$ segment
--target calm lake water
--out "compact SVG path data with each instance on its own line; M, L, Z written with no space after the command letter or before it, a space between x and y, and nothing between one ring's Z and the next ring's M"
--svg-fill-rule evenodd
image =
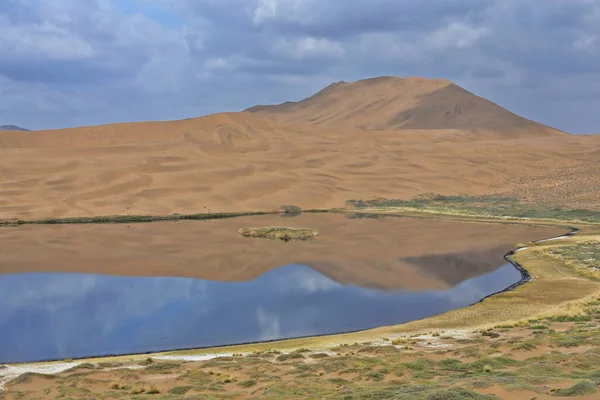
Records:
M0 362L18 362L192 348L351 331L401 323L434 315L471 304L518 281L521 274L502 258L516 243L561 235L565 229L502 224L482 224L409 218L352 218L338 214L305 214L285 219L278 216L245 217L216 221L189 221L140 224L72 225L47 225L0 229ZM284 242L240 237L237 232L240 227L276 225L313 228L319 230L319 238L306 242Z
M0 280L0 333L0 362L16 362L113 354L121 354L218 345L350 331L394 324L422 318L472 304L488 294L499 291L520 280L520 273L511 265L505 265L490 273L464 281L448 290L412 292L375 290L352 285L342 285L305 266L292 264L273 270L250 282L218 282L198 279L149 277L137 278L79 274L21 274L4 276Z

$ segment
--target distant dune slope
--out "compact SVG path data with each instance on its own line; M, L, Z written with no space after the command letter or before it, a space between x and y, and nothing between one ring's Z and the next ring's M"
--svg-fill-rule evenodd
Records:
M0 131L0 218L39 218L98 215L147 214L157 215L228 211L275 210L284 205L295 205L305 208L342 207L347 200L380 197L407 199L422 193L463 194L511 193L530 200L548 202L563 207L598 208L597 166L600 162L600 136L568 135L522 119L482 99L475 107L459 115L443 129L434 128L447 119L437 117L436 103L442 111L446 109L443 91L462 91L445 81L412 79L416 84L385 78L357 84L372 87L367 92L382 103L367 112L360 107L368 100L353 88L341 96L334 86L315 96L323 108L315 106L312 100L304 104L313 111L292 111L296 117L266 118L267 111L217 114L177 121L126 123L68 129L28 132ZM335 111L325 100L329 92L344 98L345 104L356 104L352 110L348 107ZM392 121L400 113L415 108L420 109L404 122ZM435 113L416 107L424 96ZM313 124L306 123L304 115L313 115ZM399 90L405 84L414 92ZM489 113L476 114L487 107ZM385 98L389 106L382 105Z
M368 130L433 129L458 129L476 133L489 137L505 138L560 135L565 133L518 116L487 100L473 94L447 80L440 79L380 77L350 83L342 82L334 83L311 97L298 102L289 102L272 106L256 106L246 110L254 113L288 123L307 123L326 126L335 125L351 126Z
M22 131L28 131L27 129L14 125L0 125L0 130L5 130Z

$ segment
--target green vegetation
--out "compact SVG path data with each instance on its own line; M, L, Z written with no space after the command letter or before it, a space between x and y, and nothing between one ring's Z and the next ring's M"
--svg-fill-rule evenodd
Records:
M302 213L302 209L300 207L293 205L284 205L279 208L284 212L282 216L287 217L294 217L299 215Z
M543 254L556 259L562 260L579 274L588 278L600 280L600 236L598 240L589 241L562 246L552 247L543 251Z
M178 386L170 389L169 389L168 393L170 394L179 395L183 395L187 393L192 387L190 386Z
M318 236L318 231L312 229L302 228L276 227L262 227L258 228L242 228L239 230L239 234L246 237L261 238L286 241L293 240L309 240Z
M518 219L535 219L569 221L600 222L600 211L586 210L568 210L556 208L549 208L542 205L532 205L515 198L487 196L447 196L432 194L424 194L410 200L378 198L367 200L349 200L345 203L351 208L371 210L392 209L433 212L437 213L493 217L497 218L506 217ZM372 214L375 219L378 214Z
M551 394L554 396L568 397L577 396L582 396L596 394L598 391L596 387L592 382L588 380L584 380L579 382L572 386L566 389L560 389L556 390Z
M112 223L116 224L131 223L144 223L166 221L195 220L207 220L224 219L245 216L267 215L272 214L277 214L280 212L241 212L239 213L212 213L190 214L183 215L175 214L165 216L153 215L127 215L105 216L59 218L51 219L29 220L4 220L0 221L0 226L15 226L31 224L99 224Z
M254 386L258 383L256 381L252 380L248 380L241 382L237 385L244 388L249 388Z
M465 400L469 399L476 400L486 400L497 399L496 396L485 395L479 394L467 389L460 387L452 388L446 390L442 390L432 393L426 397L426 400Z

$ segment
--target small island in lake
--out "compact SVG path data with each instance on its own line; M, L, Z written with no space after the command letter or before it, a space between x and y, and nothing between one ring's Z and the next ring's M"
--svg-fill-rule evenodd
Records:
M303 228L277 227L257 227L255 228L242 228L239 230L239 234L246 237L262 238L287 241L294 240L308 240L313 239L318 236L318 231L313 229Z

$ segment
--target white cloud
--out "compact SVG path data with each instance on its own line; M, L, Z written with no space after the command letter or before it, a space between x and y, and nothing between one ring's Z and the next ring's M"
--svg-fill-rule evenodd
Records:
M261 25L265 20L274 18L277 16L277 12L278 0L259 0L256 8L253 15L253 21L255 25Z
M281 54L300 60L313 57L330 58L342 58L345 54L345 50L340 44L324 38L304 37L300 38L280 38L274 43L273 48L275 53Z
M597 51L599 47L600 41L599 37L596 35L582 34L574 41L573 45L575 49L586 52L592 52Z
M571 131L596 131L600 117L595 111L600 96L576 104L584 118L550 111L569 108L568 97L587 90L588 84L571 85L562 96L550 96L564 80L582 82L600 79L600 73L592 67L600 63L600 4L597 0L547 1L542 8L527 0L431 0L425 5L421 0L346 0L129 0L136 12L128 11L116 0L4 0L0 2L0 75L10 82L0 86L0 122L39 128L131 120L184 118L222 110L242 109L255 104L293 100L311 95L326 77L345 81L381 75L446 77L525 116Z
M482 27L474 27L461 22L452 22L447 26L430 34L425 40L426 43L433 48L439 51L446 51L454 49L466 49L475 46L479 41L488 31Z
M2 34L0 37L0 50L5 56L25 58L30 57L37 58L42 57L50 59L64 60L83 59L92 57L97 54L90 43L80 38L75 36L67 29L53 25L48 22L44 22L36 26L12 26L3 22Z

